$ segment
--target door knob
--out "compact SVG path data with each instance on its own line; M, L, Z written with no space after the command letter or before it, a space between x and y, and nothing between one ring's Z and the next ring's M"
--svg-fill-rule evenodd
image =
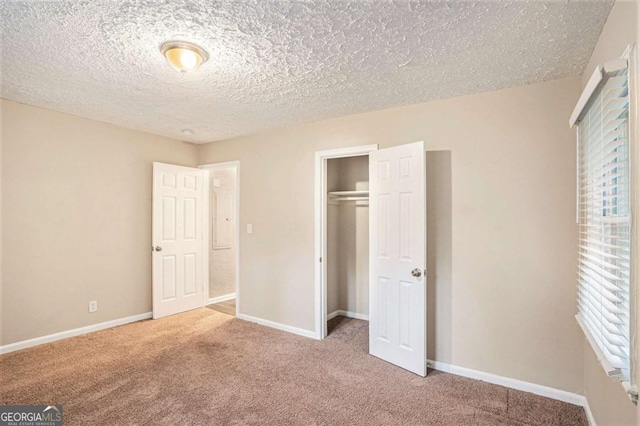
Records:
M162 251L162 247L160 246L155 246L155 251L160 252Z
M416 268L411 271L412 276L417 277L421 277L422 273L422 272L420 268Z

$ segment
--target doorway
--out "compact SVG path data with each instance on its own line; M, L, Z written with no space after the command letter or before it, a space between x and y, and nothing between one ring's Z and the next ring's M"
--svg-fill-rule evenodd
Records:
M331 328L327 321L339 318L369 319L369 354L422 376L426 376L426 331L427 327L426 314L426 155L424 142L415 142L378 150L376 145L317 152L315 165L316 315L316 338L325 339Z
M240 161L227 162L203 165L199 168L208 170L209 188L209 243L207 248L209 264L208 297L206 307L215 311L230 315L236 316L239 311L239 242L240 231L239 227L240 187Z
M349 266L354 267L356 263L362 264L362 255L358 261L353 256L351 262L341 260L338 254L337 246L340 242L340 225L350 221L353 225L359 208L362 216L362 206L368 205L368 168L369 154L378 149L377 145L360 146L316 152L315 167L315 199L316 285L315 324L316 338L321 339L327 337L329 329L328 322L336 317L346 317L368 319L368 307L362 307L363 299L362 293L357 291L358 287L362 288L362 273L357 277L352 274L352 279L342 280L344 284L340 285L340 276L345 277ZM349 305L349 282L351 286L351 305ZM341 213L346 217L347 221L339 221ZM351 243L357 242L357 234L355 240L351 231ZM369 268L367 252L365 268ZM366 170L362 171L362 166L366 166ZM350 165L356 167L351 170Z
M369 285L369 155L327 159L327 230L326 234L327 248L326 264L327 274L326 280L327 294L327 335L331 335L333 331L340 328L352 319L369 321Z

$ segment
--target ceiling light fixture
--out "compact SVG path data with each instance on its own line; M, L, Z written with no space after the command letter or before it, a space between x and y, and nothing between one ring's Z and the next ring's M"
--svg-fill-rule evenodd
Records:
M190 136L194 134L194 131L191 129L186 128L181 130L182 134L186 136Z
M205 50L199 46L189 42L172 40L164 43L160 46L160 50L167 60L170 65L177 70L183 73L194 71L203 63L207 61L209 56Z

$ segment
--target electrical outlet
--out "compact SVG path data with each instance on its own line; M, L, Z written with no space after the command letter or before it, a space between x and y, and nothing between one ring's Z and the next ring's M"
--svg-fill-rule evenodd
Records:
M98 309L98 302L96 301L89 301L89 313L95 313Z

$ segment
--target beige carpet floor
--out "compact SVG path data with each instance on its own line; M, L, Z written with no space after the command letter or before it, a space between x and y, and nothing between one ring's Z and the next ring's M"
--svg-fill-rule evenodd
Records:
M148 320L11 353L0 357L0 404L63 404L64 425L480 425L587 425L586 418L580 407L482 382L434 371L422 378L368 355L367 322L340 318L332 322L332 334L323 341L316 341L243 321L208 309L198 310L154 321Z

